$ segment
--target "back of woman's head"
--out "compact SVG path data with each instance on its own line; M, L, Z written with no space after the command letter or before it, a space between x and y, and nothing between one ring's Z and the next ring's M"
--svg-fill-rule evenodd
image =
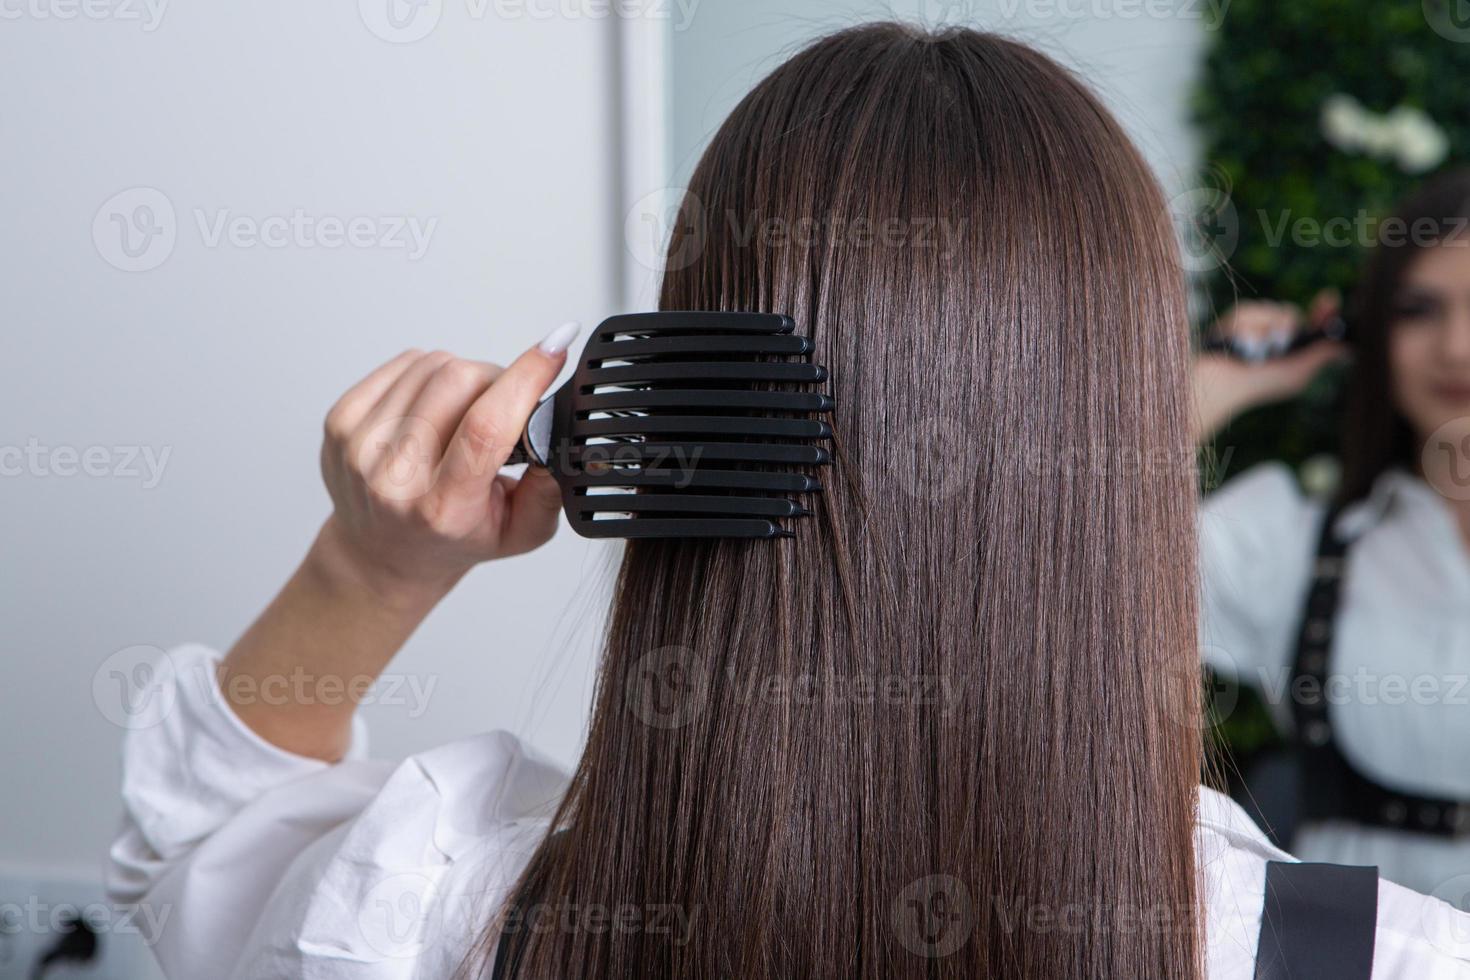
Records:
M758 85L717 133L691 183L661 298L664 309L757 310L791 314L831 373L835 461L793 540L641 542L629 546L621 570L588 744L557 824L568 828L527 873L546 908L573 910L551 930L528 933L523 977L1194 977L1199 949L1191 836L1199 765L1194 605L1193 461L1184 420L1185 319L1167 212L1148 170L1113 120L1071 76L1034 50L990 35L873 25L819 40Z

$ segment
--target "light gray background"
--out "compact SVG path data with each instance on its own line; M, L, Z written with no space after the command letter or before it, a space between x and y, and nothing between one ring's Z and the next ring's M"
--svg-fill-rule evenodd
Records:
M620 148L647 135L620 124L618 23L586 14L516 18L467 0L444 0L438 27L414 44L375 36L353 4L258 0L248 4L176 3L151 32L135 20L12 16L0 22L0 179L6 205L0 231L0 309L4 309L0 447L108 447L108 466L125 462L114 446L170 453L157 487L128 476L0 476L0 599L4 602L6 683L0 686L0 886L0 903L36 893L35 879L95 880L118 818L120 727L108 719L107 672L139 645L163 648L191 639L226 648L290 573L328 509L316 466L320 419L336 395L373 366L407 346L442 347L473 358L508 359L568 318L593 323L630 303L624 221L630 185L617 164ZM1172 187L1187 186L1195 155L1183 108L1213 10L1204 3L1121 0L866 3L829 0L703 0L668 20L670 176L647 178L649 192L684 180L709 134L753 81L815 33L878 16L967 22L1017 35L1073 63L1103 92ZM484 728L509 727L570 764L582 740L598 628L617 548L563 536L534 556L481 569L423 626L391 670L434 688L428 702L368 707L375 751L393 757ZM316 217L437 220L426 254L415 262L399 249L207 245L195 212L262 218L301 209ZM106 233L94 242L93 218L115 193L138 187L160 190L176 211L177 243L154 270L123 272L106 262Z
M672 115L673 171L677 182L686 181L706 141L752 84L817 34L875 19L897 19L937 27L960 23L1005 34L1039 48L1074 69L1089 82L1128 129L1170 192L1194 185L1198 147L1188 123L1187 102L1209 34L1228 13L1228 0L843 0L704 0L686 29L672 31Z

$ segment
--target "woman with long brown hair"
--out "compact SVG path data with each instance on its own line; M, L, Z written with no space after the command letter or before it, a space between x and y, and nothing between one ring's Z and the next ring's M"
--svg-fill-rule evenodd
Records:
M1287 466L1267 463L1231 481L1205 504L1201 524L1205 595L1204 635L1207 661L1261 691L1291 742L1289 756L1300 770L1293 779L1253 779L1266 821L1304 859L1377 865L1388 879L1470 907L1470 646L1470 386L1470 170L1451 170L1429 180L1372 227L1376 240L1345 312L1353 358L1346 381L1340 487L1330 500L1303 491ZM1285 357L1247 364L1213 355L1199 358L1195 370L1203 435L1254 405L1292 396L1350 346L1323 340ZM1250 302L1226 315L1219 332L1261 344L1270 332L1288 335L1304 317L1287 305ZM1307 318L1320 323L1336 314L1334 298L1324 295ZM1292 773L1271 756L1255 773Z
M518 485L467 458L501 459L560 364L566 335L497 372L441 355L403 355L347 394L330 416L323 464L336 508L298 576L222 661L194 647L172 654L174 710L128 744L129 826L114 850L117 893L153 906L190 902L158 940L163 961L183 975L629 977L1204 977L1252 976L1268 860L1285 860L1224 797L1200 789L1193 492L1182 287L1163 199L1138 154L1092 95L1042 54L991 35L876 24L821 39L759 84L721 128L692 181L661 302L665 309L777 311L794 317L831 373L835 459L814 514L791 540L634 542L619 574L586 748L568 779L503 732L442 747L391 770L355 760L352 706L238 696L306 663L314 674L373 675L469 566L536 546L554 531L558 502L551 480L533 470ZM374 489L389 460L363 459L360 434L383 419L407 415L436 426L448 447L425 494L406 503ZM1458 920L1444 907L1389 888L1379 899L1378 968L1454 969L1430 943ZM401 934L383 925L380 908L418 911Z

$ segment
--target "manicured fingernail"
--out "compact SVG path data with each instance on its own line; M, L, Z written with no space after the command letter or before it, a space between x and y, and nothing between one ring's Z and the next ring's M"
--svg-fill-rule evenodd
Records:
M550 357L561 353L567 349L580 331L581 327L579 322L570 322L555 329L538 344L538 349Z

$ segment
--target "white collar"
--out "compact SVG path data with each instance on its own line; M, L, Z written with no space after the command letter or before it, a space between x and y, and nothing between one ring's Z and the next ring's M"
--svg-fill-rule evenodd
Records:
M1289 861L1293 859L1288 854L1272 844L1261 829L1239 804L1227 795L1202 784L1199 788L1199 805L1196 824L1198 829L1217 832L1232 846L1252 851L1265 860Z
M1367 497L1347 507L1337 521L1336 530L1344 540L1351 542L1392 514L1398 512L1433 514L1433 520L1453 520L1453 516L1448 513L1443 500L1423 479L1401 467L1395 466L1380 474Z

